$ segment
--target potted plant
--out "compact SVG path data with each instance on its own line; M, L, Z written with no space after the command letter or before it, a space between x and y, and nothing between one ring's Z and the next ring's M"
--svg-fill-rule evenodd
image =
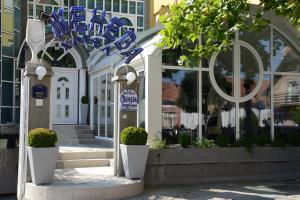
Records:
M134 179L138 178L141 179L145 176L144 175L147 159L149 148L146 144L147 142L148 135L146 131L142 128L132 127L128 127L124 129L123 130L121 134L121 152L123 163L126 178L130 179Z
M98 120L98 100L97 96L94 96L94 123L97 124Z
M48 129L42 128L37 128L30 131L28 137L28 152L30 169L32 178L32 182L37 185L48 184L52 182L53 177L55 168L58 155L58 147L55 145L57 141L57 134L53 131Z
M88 110L88 105L89 101L88 96L82 96L81 99L81 123L83 124L87 124Z

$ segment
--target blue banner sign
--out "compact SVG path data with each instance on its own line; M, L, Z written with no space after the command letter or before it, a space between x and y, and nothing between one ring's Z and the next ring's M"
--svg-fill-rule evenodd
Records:
M138 102L138 98L137 94L134 90L130 89L125 89L121 92L120 96L120 100L121 106L120 110L122 111L131 112L137 111Z
M34 85L32 88L32 97L38 99L44 99L48 97L48 88L45 86L41 84L36 84L38 85Z
M134 32L128 29L119 39L119 32L122 27L124 23L121 19L117 17L113 17L104 29L106 11L102 11L102 13L98 15L98 8L93 9L91 18L88 24L85 23L85 16L84 12L85 8L84 6L72 6L70 9L70 25L64 18L64 9L60 8L57 12L53 11L48 21L52 26L52 31L55 38L61 40L61 45L65 50L65 51L71 48L80 44L89 45L95 48L100 48L107 56L117 52L112 52L113 47L117 48L118 53L126 58L125 63L128 64L132 61L131 60L143 51L143 48L139 47L129 49L136 40L136 36Z

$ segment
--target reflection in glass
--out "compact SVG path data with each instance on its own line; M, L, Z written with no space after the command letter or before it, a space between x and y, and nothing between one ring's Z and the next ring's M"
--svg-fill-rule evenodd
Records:
M280 137L286 139L288 135L293 133L300 134L300 76L285 76L275 75L274 78L274 90L273 94L274 104L274 119L275 133L275 137Z
M274 39L273 46L274 44L273 51L273 65L272 67L273 71L280 72L300 72L300 55L298 51L294 48L290 42L289 42L281 35L278 32L274 31Z
M259 71L258 64L255 57L254 56L249 50L244 47L241 47L241 67L240 71L241 85L240 83L241 89L241 96L246 96L252 92L255 88L257 84L258 80Z
M270 67L270 52L271 46L270 33L270 29L271 28L267 27L262 30L257 32L240 32L240 34L239 39L244 41L248 43L253 47L254 47L260 56L262 60L264 68L265 71L269 71Z
M69 88L66 88L65 95L66 100L70 99L69 98Z
M235 128L235 108L234 103L229 102L220 97L213 88L210 82L208 72L202 72L202 135L207 138L212 139L216 139L219 135L224 134L230 137L232 141L234 140Z
M58 87L57 88L57 99L60 99L61 97L61 91L60 93L61 90L60 89L62 88Z
M197 139L198 127L198 72L194 71L176 70L164 70L162 74L162 129L162 138L167 140L168 143L177 143L177 139L178 135L182 132L187 132L192 135L194 141Z
M65 117L69 117L69 105L65 105Z
M234 75L233 52L231 51L225 51L227 52L222 52L217 56L214 68L214 73L215 79L218 85L222 91L226 94L230 96L233 96L234 92L233 90L234 86L234 81L233 77Z
M255 134L264 135L270 137L271 115L270 105L271 99L271 82L270 75L265 75L263 83L257 95L250 100L240 104L240 131L241 135L247 136L251 136Z

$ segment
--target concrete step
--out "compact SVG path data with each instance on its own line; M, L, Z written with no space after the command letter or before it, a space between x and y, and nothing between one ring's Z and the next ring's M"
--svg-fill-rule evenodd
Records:
M58 144L61 145L75 145L79 144L79 140L77 139L61 139L63 140L58 140Z
M74 160L58 160L56 163L56 167L57 169L72 168L92 167L100 167L109 166L110 164L110 160L108 159L78 159Z
M96 140L94 139L79 139L79 144L96 144Z
M90 151L88 152L69 152L59 153L59 160L67 160L84 159L112 159L113 157L113 151Z
M79 139L95 139L95 136L92 134L78 134L77 137Z
M93 130L80 129L76 129L76 134L93 134Z
M94 168L87 168L65 169L56 169L52 185L38 186L32 183L26 183L25 199L32 200L111 200L124 199L138 195L142 193L144 189L144 185L143 180L129 180L123 177L117 177L113 176L113 172L112 168L108 167L98 167Z
M74 128L77 129L86 130L90 130L90 125L74 125Z

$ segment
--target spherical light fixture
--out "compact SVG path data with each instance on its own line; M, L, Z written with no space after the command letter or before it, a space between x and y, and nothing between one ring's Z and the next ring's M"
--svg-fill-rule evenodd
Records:
M38 77L38 80L42 80L46 74L46 72L47 72L45 67L43 66L38 66L35 71Z
M129 72L126 74L127 84L129 85L133 83L136 79L136 74L133 72Z

